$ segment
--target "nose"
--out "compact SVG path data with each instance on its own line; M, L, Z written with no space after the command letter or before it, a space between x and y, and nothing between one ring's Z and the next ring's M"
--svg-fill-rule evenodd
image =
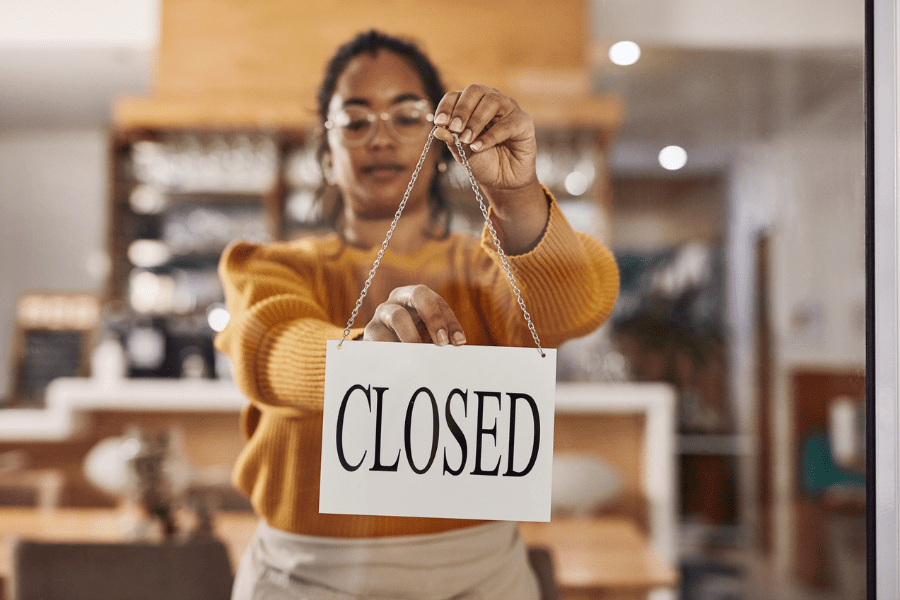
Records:
M382 113L375 121L373 125L374 129L370 143L371 145L376 147L386 145L393 145L395 142L394 138L389 129L390 125L391 116L386 113Z

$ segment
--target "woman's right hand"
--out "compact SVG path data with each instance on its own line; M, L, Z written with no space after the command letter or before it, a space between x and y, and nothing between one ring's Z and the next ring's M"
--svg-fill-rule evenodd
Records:
M451 344L458 346L466 343L465 335L460 324L453 311L444 299L425 285L413 285L394 289L386 302L379 305L372 320L366 326L363 339L367 341L395 341L411 343L432 342L440 346Z

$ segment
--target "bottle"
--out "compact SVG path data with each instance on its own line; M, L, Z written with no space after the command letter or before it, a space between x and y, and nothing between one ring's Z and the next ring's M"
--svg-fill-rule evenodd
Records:
M112 334L106 334L93 350L91 357L91 376L102 384L110 385L124 378L127 372L127 362L124 350L117 337Z

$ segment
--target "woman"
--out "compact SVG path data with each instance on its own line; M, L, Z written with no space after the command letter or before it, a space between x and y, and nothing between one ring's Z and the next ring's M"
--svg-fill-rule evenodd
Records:
M414 45L370 31L340 48L328 65L318 98L323 137L320 158L325 178L337 191L334 235L266 246L239 242L226 249L219 267L232 319L215 344L233 359L236 381L251 401L241 417L247 444L235 467L234 481L247 494L263 520L236 576L234 598L450 598L535 599L538 595L521 540L513 523L460 520L318 514L325 340L340 338L418 161L433 124L439 125L434 135L455 153L454 132L465 145L472 171L490 204L493 222L544 344L551 347L596 329L610 313L618 290L618 273L612 255L599 242L573 231L535 175L535 131L532 120L510 97L482 85L444 94L434 67ZM446 209L434 185L441 156L430 151L366 297L349 337L374 341L523 346L534 344L521 314L508 308L516 300L489 236L483 241L447 232Z

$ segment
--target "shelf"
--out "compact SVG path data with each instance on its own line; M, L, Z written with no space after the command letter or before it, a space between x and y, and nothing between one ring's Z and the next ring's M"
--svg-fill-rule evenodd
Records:
M246 399L233 381L205 379L200 380L151 378L142 379L123 379L106 382L91 378L62 378L54 380L48 387L47 402L49 408L70 408L77 411L108 410L146 412L220 411L237 412L246 404Z
M168 204L159 212L164 213L167 208L189 204L219 205L223 206L242 205L257 205L272 194L272 190L259 190L255 191L241 190L205 190L191 191L179 189L166 190L164 189L159 192L166 197ZM130 206L130 193L124 193L126 189L133 188L143 185L152 185L133 180L116 180L115 185L123 190L115 199L117 205ZM150 216L140 213L135 213L136 216Z
M643 413L660 411L664 413L673 412L675 404L675 392L671 385L660 383L623 384L580 383L559 383L557 387L556 414L565 413L625 412Z
M136 267L158 274L169 274L177 270L192 274L215 271L224 248L233 240L242 238L264 241L283 239L283 217L286 189L283 179L286 165L296 143L304 136L302 131L271 130L249 125L241 129L168 128L116 129L111 133L109 213L107 247L111 262L106 299L139 312L145 308L131 306L130 279ZM145 254L134 257L136 266L129 256L133 241L157 240L166 245L165 250L147 245Z
M89 423L90 413L101 411L142 412L239 412L247 401L232 381L171 379L124 379L107 381L91 378L57 378L48 385L46 395L46 409L0 409L0 441L60 441L75 438L84 431Z

